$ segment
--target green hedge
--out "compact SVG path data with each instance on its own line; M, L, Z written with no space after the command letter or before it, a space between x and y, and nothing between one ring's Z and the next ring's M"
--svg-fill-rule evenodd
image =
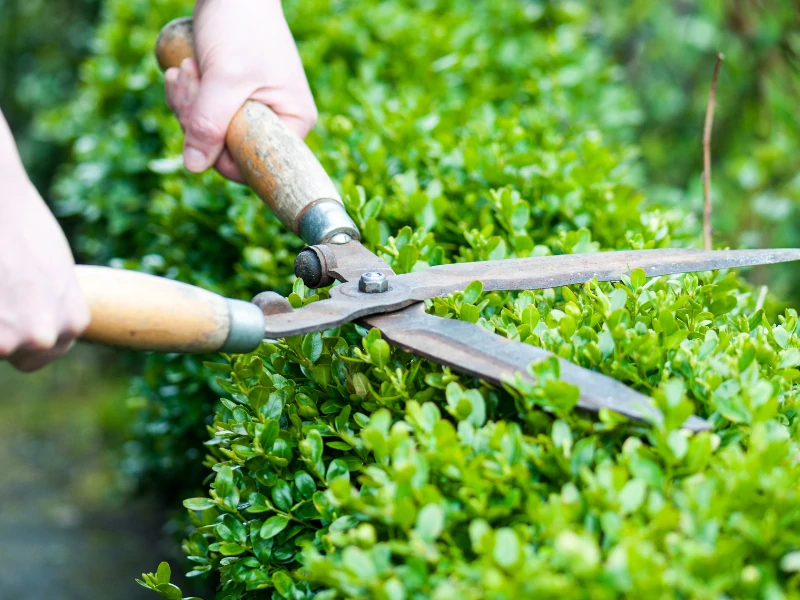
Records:
M800 360L796 312L788 310L774 323L758 308L750 288L733 274L705 273L646 281L638 271L621 284L596 284L533 292L482 294L478 287L429 304L436 315L473 321L503 336L540 346L654 395L667 417L663 427L634 424L606 411L597 416L573 410L577 391L559 380L555 361L534 365L538 385L513 382L498 390L390 347L376 332L348 326L264 345L255 353L226 360L152 355L136 385L136 438L123 465L158 487L196 496L185 501L192 523L183 548L197 574L219 584L218 598L321 598L696 597L798 597L796 572L800 569L796 402ZM331 2L313 1L285 3L323 117L308 141L338 184L367 242L400 273L446 262L686 244L683 210L653 201L643 213L637 147L606 142L632 136L640 105L607 54L590 41L594 17L582 4L451 0ZM75 162L58 183L62 212L84 222L79 251L91 259L173 276L242 299L268 287L286 294L296 307L325 297L292 280L291 265L300 244L247 191L212 174L191 177L181 169L179 129L165 108L151 44L162 23L189 10L186 2L114 0L106 4L95 56L83 66L81 94L48 119L51 132L73 147ZM141 582L169 599L182 597L164 564ZM715 432L688 437L676 428L693 411L712 420Z

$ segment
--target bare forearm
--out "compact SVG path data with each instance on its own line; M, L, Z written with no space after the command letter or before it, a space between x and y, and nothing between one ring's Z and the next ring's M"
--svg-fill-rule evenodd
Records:
M65 353L89 323L89 310L74 273L74 262L67 242L56 220L26 175L9 127L0 112L0 230L0 360L7 359L21 371L35 370Z

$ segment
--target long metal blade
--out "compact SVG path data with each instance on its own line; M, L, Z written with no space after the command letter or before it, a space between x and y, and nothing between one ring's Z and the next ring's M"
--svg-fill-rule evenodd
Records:
M417 355L500 386L506 378L518 373L531 380L526 367L531 363L554 355L545 350L530 345L509 340L470 323L442 318L425 313L423 306L419 304L385 315L374 315L361 320L369 326L378 328L385 339L394 345ZM577 406L592 411L606 408L637 420L663 420L662 414L653 404L650 398L607 376L584 368L559 357L561 379L579 387L581 395ZM693 415L682 426L692 431L710 430L710 423Z
M464 289L471 281L480 280L485 291L542 289L586 282L596 277L600 281L617 281L637 268L642 268L648 277L680 273L732 268L800 260L800 249L776 249L708 251L693 249L667 249L607 252L575 255L564 255L442 265L409 274L388 276L390 291L379 294L359 293L355 278L359 271L349 263L357 261L359 266L368 263L363 256L372 254L360 247L348 254L339 248L337 271L338 276L349 281L331 289L331 299L311 304L288 313L272 316L267 319L265 338L279 338L328 329L364 316L391 312L423 300L446 295ZM385 264L377 259L370 269ZM387 266L384 271L391 274Z
M647 277L769 264L800 260L800 249L770 249L710 251L695 249L654 249L551 256L441 265L418 272L389 278L411 288L413 299L422 300L445 295L461 290L472 281L481 280L484 291L543 289L587 282L596 277L600 281L617 281L637 268L643 269Z

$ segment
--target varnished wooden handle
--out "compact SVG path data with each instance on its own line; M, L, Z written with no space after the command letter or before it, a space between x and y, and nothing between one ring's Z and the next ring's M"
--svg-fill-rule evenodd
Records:
M166 352L199 353L222 351L236 353L249 352L257 348L264 335L264 318L260 309L253 304L226 298L194 286L168 279L133 271L93 266L76 266L76 273L91 310L91 323L83 338L89 341L131 349Z
M287 128L272 110L263 104L251 100L246 102L231 121L226 138L226 145L247 183L271 209L285 225L310 244L326 243L337 234L344 233L355 239L359 238L358 230L345 211L339 194L322 166L306 144ZM156 43L156 57L162 69L179 66L183 59L194 56L192 18L181 18L168 23L162 30Z

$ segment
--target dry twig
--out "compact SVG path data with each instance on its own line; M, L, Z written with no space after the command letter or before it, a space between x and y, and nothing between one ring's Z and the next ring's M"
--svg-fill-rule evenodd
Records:
M714 112L716 104L715 97L718 77L721 64L724 59L723 53L718 53L714 71L712 78L706 114L703 137L703 162L704 166L703 173L704 200L703 227L704 248L709 251L712 245L711 238L711 155L710 147Z

